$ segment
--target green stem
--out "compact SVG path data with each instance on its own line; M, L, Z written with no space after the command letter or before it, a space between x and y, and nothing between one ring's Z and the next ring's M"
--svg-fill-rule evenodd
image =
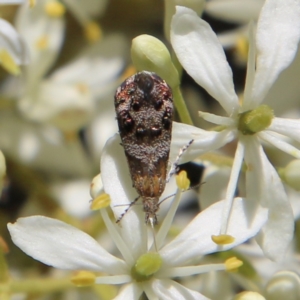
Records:
M4 254L1 248L0 251L0 282L6 282L9 278L8 268L7 265Z
M181 93L179 86L173 88L173 94L175 106L179 115L181 122L191 125L193 125L193 121L192 120Z

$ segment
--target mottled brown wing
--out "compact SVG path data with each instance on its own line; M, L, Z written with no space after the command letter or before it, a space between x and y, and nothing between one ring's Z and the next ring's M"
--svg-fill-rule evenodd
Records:
M120 134L125 152L128 162L133 184L139 194L143 197L159 197L164 192L171 139L173 104L171 88L158 76L154 73L143 71L132 76L126 80L118 89L115 96L115 105Z

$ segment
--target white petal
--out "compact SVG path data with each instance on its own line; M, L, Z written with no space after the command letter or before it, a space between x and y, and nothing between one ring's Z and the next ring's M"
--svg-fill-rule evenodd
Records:
M224 201L220 201L212 205L197 215L187 227L172 241L163 248L160 253L165 262L167 262L168 266L176 266L184 264L190 260L198 258L202 255L222 250L227 250L243 242L257 234L266 221L267 219L267 210L260 207L256 210L255 216L249 221L249 209L247 201L237 197L234 201L231 216L228 225L227 234L232 235L235 239L234 243L219 247L211 240L211 236L219 234L221 227L221 219L224 203Z
M199 193L199 197L200 207L203 209L220 200L225 198L227 187L229 181L231 170L230 168L226 166L222 167L214 165L209 163L208 165L205 165L205 169L202 178L202 182L206 182L201 187Z
M168 1L164 1L164 6L165 4L164 11L164 32L165 36L169 41L170 39L170 26L172 17L175 13L175 6L178 5L188 7L192 9L199 15L201 15L203 11L206 0L187 0L189 1L183 0L170 0Z
M260 244L266 256L274 260L279 260L284 257L284 255L293 237L294 223L294 218L291 206L288 200L282 183L277 173L268 160L261 146L257 140L253 138L249 138L245 143L246 148L245 157L245 161L247 165L246 180L247 197L248 201L260 201L263 205L269 209L268 220L262 230L262 237L260 241Z
M122 300L126 299L139 300L143 292L143 291L140 285L131 283L130 284L124 285L120 290L117 296L112 299L115 300Z
M56 199L58 200L63 210L72 216L76 218L84 218L88 217L91 213L90 207L90 203L91 197L89 193L90 184L90 180L81 178L83 179L66 180L62 181L61 179L50 186L51 191Z
M152 288L155 294L157 295L158 299L171 300L175 299L178 300L209 300L209 299L198 292L191 290L176 282L172 280L166 279L162 279L160 280L153 280L152 283Z
M177 7L176 13L173 17L171 25L171 41L175 52L181 64L191 77L200 85L207 90L208 93L217 100L230 116L238 109L238 99L235 93L232 78L232 71L228 64L222 47L217 37L208 24L197 16L193 10L182 7Z
M126 274L126 268L124 262L111 255L104 249L90 236L74 227L67 224L61 221L41 216L31 216L33 217L21 218L14 224L9 223L8 228L14 243L28 255L46 264L60 269L79 270L89 270L103 272L111 274Z
M223 207L222 220L222 224L220 234L225 234L227 233L228 219L231 218L231 211L238 183L239 175L241 171L244 155L245 147L243 143L239 140L236 149L230 176L229 182L227 188L225 199L224 198L225 202Z
M243 97L242 106L240 112L244 112L247 111L252 104L252 100L251 95L253 84L255 74L256 66L256 52L255 29L255 25L251 22L248 27L249 34L248 32L249 48L247 62L247 68L246 79Z
M86 91L81 90L80 86L70 84L60 83L49 80L45 80L40 83L38 89L22 98L18 102L18 107L25 117L31 120L41 122L49 122L66 132L78 130L84 126L90 119L95 109L95 104L94 99L88 90Z
M23 162L41 170L55 174L62 174L71 178L75 176L80 177L91 177L91 172L95 167L94 163L87 159L86 152L83 150L82 145L79 140L74 141L67 143L61 132L52 126L38 126L33 122L29 122L10 112L6 114L2 114L0 120L0 143L2 151L9 153L14 159L21 160L24 158L22 151L28 151L28 148L24 150L21 146L28 143L32 143L32 136L36 136L35 141L38 143L32 154L26 153L26 159L30 156L32 160ZM27 139L28 135L31 136L31 141L25 141L21 144L22 139Z
M259 137L266 142L270 143L270 144L279 149L296 158L300 159L300 150L293 146L289 143L285 141L285 138L273 132L267 130L263 132L261 132L259 133Z
M264 0L214 0L210 1L207 1L207 4L205 8L205 12L212 16L221 20L232 22L243 23L247 23L258 18L260 10L263 4Z
M236 122L235 121L233 118L216 115L211 113L203 112L199 111L199 117L203 118L205 120L214 124L216 124L226 126L234 126Z
M89 125L87 138L88 138L87 142L92 155L95 158L94 161L100 161L100 155L107 140L117 132L118 132L118 126L115 117L116 116L115 109L113 103L110 105L106 105L103 103L101 103L101 112L97 113L97 116L93 117L93 122ZM109 99L111 103L113 99Z
M38 0L33 8L29 8L28 3L24 3L20 8L17 14L16 23L16 28L25 41L28 46L30 54L30 63L26 69L26 82L31 87L47 72L52 65L58 54L64 38L64 19L59 17L57 18L53 18L47 15L45 11L45 6L48 0ZM46 48L41 49L37 46L39 39L45 39Z
M101 175L100 173L94 177L90 185L90 195L92 199L96 198L98 196L103 193L104 193L104 190Z
M111 205L117 220L121 216L128 207L128 206L138 195L132 185L131 177L129 171L123 148L120 144L121 141L118 133L108 140L103 150L101 158L101 176L105 192L109 194L112 202ZM137 258L147 251L147 228L144 220L145 218L142 209L142 205L137 205L132 206L124 216L120 222L120 231L123 238L127 245L131 250L133 257Z
M189 125L181 123L173 122L172 133L171 148L169 160L172 164L178 155L181 149L185 146L192 140L195 140L188 149L184 153L179 163L190 161L195 158L206 152L215 150L220 148L234 139L235 135L231 129L227 129L220 132L212 131L208 131Z
M13 26L5 20L4 19L0 19L0 49L6 49L8 53L9 52L16 63L17 64L27 64L29 61L29 52L22 38L17 32Z
M257 26L257 34L256 38L257 44L257 51L258 55L256 68L257 68L252 91L252 108L255 108L262 101L282 70L289 66L295 56L297 50L300 34L300 2L297 0L267 0L264 5L260 14Z
M268 130L271 130L293 139L298 142L300 142L300 120L298 119L293 119L277 118L273 118L271 125L268 128Z
M1 0L0 3L2 5L9 5L16 4L20 4L24 2L24 0Z
M127 45L126 41L122 35L115 34L113 35L109 35L97 43L87 47L71 62L54 72L50 77L50 79L61 84L62 83L82 84L87 86L95 97L99 98L99 97L103 98L109 94L110 98L117 86L116 80L122 71L125 62L123 58L125 54Z

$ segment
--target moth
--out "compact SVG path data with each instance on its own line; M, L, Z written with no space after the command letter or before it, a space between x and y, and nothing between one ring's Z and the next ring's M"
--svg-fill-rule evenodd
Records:
M146 71L142 71L126 79L118 88L115 94L115 101L114 101L119 131L127 160L133 185L139 195L130 205L120 217L117 222L119 222L131 206L141 198L143 203L143 209L145 213L145 223L151 223L152 226L157 223L157 216L156 214L159 209L159 199L165 189L170 148L172 127L173 105L172 92L168 84L155 73Z

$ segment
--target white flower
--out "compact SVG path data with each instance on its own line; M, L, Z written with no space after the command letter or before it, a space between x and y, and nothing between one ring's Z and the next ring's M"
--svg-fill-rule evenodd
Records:
M46 79L41 81L36 87L35 90L19 100L19 108L29 119L42 122L48 121L64 131L76 130L87 124L97 111L97 104L102 105L103 111L107 105L106 101L104 102L115 89L118 82L118 76L124 64L122 54L125 44L121 35L111 35L97 43L86 48L80 55L67 65L57 70ZM112 104L107 106L114 106Z
M36 2L35 7L29 8L27 3L24 3L17 12L15 23L16 23L16 28L24 40L29 49L30 57L30 64L25 69L25 78L26 84L25 91L27 92L32 90L42 77L43 78L55 61L58 55L64 39L64 34L65 24L63 14L55 16L55 17L48 13L47 14L46 5L52 0L41 0Z
M50 189L55 199L59 202L62 209L70 215L78 219L83 219L90 215L91 211L89 205L90 196L88 190L89 192L90 181L84 178L83 179L67 180L63 180L65 181L60 180L50 184Z
M116 88L119 75L124 65L123 53L126 43L121 35L112 34L87 47L73 61L46 77L57 58L64 39L65 22L64 17L64 10L58 10L61 4L56 1L46 0L39 0L33 8L23 5L18 12L16 20L16 26L28 45L31 57L31 62L25 69L25 75L22 79L22 88L16 89L16 82L11 82L6 85L7 93L18 98L17 104L19 109L25 117L31 121L51 123L65 132L76 131L88 123L97 111L97 102L104 99Z
M279 259L284 254L293 234L293 217L292 210L280 179L264 153L261 143L267 142L297 158L300 158L300 151L282 139L281 134L298 141L300 124L298 120L274 118L271 111L270 107L260 105L272 85L282 70L290 64L296 52L300 33L300 2L293 0L285 1L274 0L266 1L263 7L257 25L256 46L251 38L246 82L243 100L239 103L238 98L234 90L231 70L227 62L222 48L215 34L207 23L199 18L196 13L189 9L177 6L177 11L172 21L171 41L177 56L182 65L198 84L205 88L208 93L217 100L227 113L228 117L224 117L206 113L199 114L207 121L220 125L224 128L212 143L211 149L215 149L216 143L220 143L219 147L236 138L238 142L230 179L227 189L221 234L229 232L226 224L230 219L230 213L231 203L234 196L241 167L244 159L247 166L246 179L246 186L248 203L252 203L254 212L258 201L269 210L269 219L262 231L260 242L265 254L273 259ZM196 150L197 140L192 147L191 152ZM186 134L187 140L191 137Z
M32 257L56 268L72 270L86 270L105 273L106 275L96 277L94 282L98 284L122 284L123 286L115 299L138 299L143 292L151 299L208 299L199 293L186 288L171 279L175 277L183 277L208 272L214 270L222 270L234 268L232 261L228 261L224 264L204 265L196 265L200 258L205 254L220 250L219 246L212 242L211 235L220 228L220 216L223 202L218 202L196 216L184 230L173 240L165 245L165 239L170 227L180 199L180 192L178 192L160 228L155 236L155 244L148 245L147 226L144 221L144 214L137 204L129 210L122 220L120 226L116 225L109 217L106 208L102 208L100 211L111 237L114 241L123 258L121 259L111 255L91 237L77 229L60 221L40 216L34 216L20 219L14 224L8 224L9 231L15 244ZM124 211L124 207L116 207L114 206L128 203L131 199L131 184L130 179L123 167L127 162L122 148L119 144L120 140L118 136L114 136L107 144L102 155L101 172L105 192L110 194L112 201L112 208L117 217ZM257 233L267 217L266 210L261 208L262 213L258 214L249 225L243 210L244 200L237 198L233 206L233 218L236 222L230 222L229 226L236 238L233 244L223 246L221 250L225 250L241 243ZM99 193L102 189L102 184L98 176L93 181L91 191L95 201L100 197Z
M0 64L9 72L13 75L19 75L21 72L19 65L27 64L29 59L28 50L22 38L12 25L4 19L0 19ZM24 1L15 1L0 1L0 5L19 4Z

